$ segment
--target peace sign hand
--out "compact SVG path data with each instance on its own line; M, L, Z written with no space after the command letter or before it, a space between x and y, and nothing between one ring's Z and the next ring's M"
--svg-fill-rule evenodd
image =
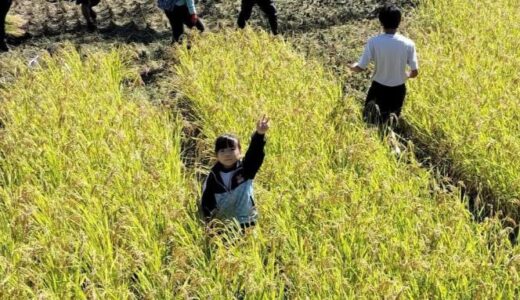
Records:
M262 118L257 122L257 126L256 129L257 133L263 135L268 131L269 127L269 118L267 118L265 114L264 114Z

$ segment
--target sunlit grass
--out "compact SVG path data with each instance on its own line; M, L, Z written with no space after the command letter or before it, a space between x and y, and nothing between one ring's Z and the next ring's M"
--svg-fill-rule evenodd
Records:
M175 268L170 265L181 256L174 255L187 235L195 237L200 236L197 222L189 211L188 201L193 201L187 190L180 157L180 120L133 96L137 88L135 75L125 65L125 56L119 52L89 54L83 59L74 49L68 48L58 53L56 58L45 57L33 70L18 64L20 72L16 83L1 92L0 116L4 127L1 131L0 194L0 298L9 299L48 298L103 298L123 299L142 293L155 297L171 295ZM130 87L123 87L125 81Z
M195 107L206 140L201 143L206 157L212 157L211 148L214 138L222 132L235 132L241 137L245 148L257 118L266 112L272 119L272 128L268 134L267 157L257 179L257 202L261 215L259 227L237 245L214 249L215 270L204 273L208 286L224 287L218 290L225 298L232 297L237 290L253 298L264 296L275 297L339 298L368 296L445 297L512 297L518 284L518 260L511 264L507 235L496 222L490 221L479 225L472 223L468 212L456 195L430 189L432 182L430 175L415 164L399 163L379 139L375 130L367 130L359 118L359 108L349 99L343 97L339 84L319 65L304 60L281 41L249 31L206 36L196 42L191 50L180 49L177 86ZM199 296L211 295L212 290L197 290Z
M445 153L455 171L462 175L473 189L484 191L484 197L493 204L492 212L502 208L506 214L520 222L520 160L518 154L520 150L519 120L520 108L518 101L520 97L520 45L520 2L512 0L488 1L474 1L458 0L452 1L423 1L418 10L411 29L418 45L422 65L420 78L412 84L409 104L405 109L406 116L415 128L416 136L435 153Z
M26 62L4 62L13 78L0 89L0 204L0 299L44 298L59 299L153 299L312 298L505 298L518 298L520 254L508 241L508 234L494 218L476 225L456 193L440 190L431 174L418 166L409 150L397 159L374 129L367 129L360 119L360 107L341 92L340 83L317 63L305 60L280 39L249 30L241 32L229 31L195 37L190 51L180 47L174 53L180 63L172 67L177 75L170 82L184 96L182 105L190 104L201 130L199 156L195 158L200 164L213 156L212 144L218 133L237 132L246 148L257 118L266 112L273 121L268 137L266 160L256 179L257 204L260 211L259 225L241 237L206 237L195 212L200 183L192 180L191 172L182 165L181 128L187 121L179 118L176 112L153 106L141 98L143 91L135 71L128 67L131 53L120 49L107 53L78 53L70 47L55 53L55 57L42 57L28 67Z
M21 16L17 15L8 15L6 19L6 24L5 22L6 29L6 33L11 36L18 37L22 36L25 34L25 30L23 28L26 22Z

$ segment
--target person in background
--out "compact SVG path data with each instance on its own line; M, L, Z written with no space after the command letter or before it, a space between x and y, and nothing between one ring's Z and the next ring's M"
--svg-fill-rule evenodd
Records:
M198 17L195 5L194 0L158 0L158 6L163 10L169 21L172 31L172 43L181 43L181 38L184 33L184 24L190 28L196 27L200 32L204 32L205 27L201 19Z
M217 162L212 168L203 185L202 192L201 207L204 220L208 223L215 219L222 221L232 221L239 225L243 229L256 225L258 215L255 204L253 192L253 181L263 162L264 158L265 135L269 128L269 119L264 116L257 123L256 130L251 139L249 147L243 159L241 157L241 145L239 140L236 136L229 134L222 135L217 138L215 144L215 151Z
M97 14L93 9L93 7L97 6L100 2L100 0L73 0L71 1L75 1L77 5L81 5L81 10L84 17L87 23L87 27L90 32L95 31L97 28Z
M241 10L238 17L237 23L238 27L242 29L245 28L247 22L251 16L252 10L256 3L260 8L266 15L269 21L272 33L277 36L278 32L278 22L277 11L275 6L273 0L242 0L241 5Z
M11 6L12 2L12 0L0 0L0 52L5 52L9 51L9 49L6 43L5 38L6 33L5 24L7 14Z
M397 32L399 26L401 21L401 11L394 5L386 5L380 9L378 16L384 32L369 39L365 46L363 54L358 62L349 67L354 72L361 72L366 70L370 62L375 62L375 72L372 79L372 83L367 94L363 115L366 122L381 125L399 118L406 95L406 84L407 79L418 77L418 67L419 67L415 45L413 41ZM409 71L406 69L409 65Z

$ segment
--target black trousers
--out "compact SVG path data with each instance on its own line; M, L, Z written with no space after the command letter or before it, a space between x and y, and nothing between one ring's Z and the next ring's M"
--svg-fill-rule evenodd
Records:
M374 81L373 82L367 94L363 115L366 122L375 124L386 123L389 119L391 114L395 114L399 118L406 95L406 88L405 84L393 87L386 86Z
M0 45L4 45L5 47L5 22L7 14L11 6L12 2L12 0L0 0Z
M244 28L247 22L251 16L252 10L255 4L258 4L261 10L265 13L268 18L270 24L271 30L274 35L278 34L278 22L277 11L274 4L273 0L242 0L241 6L241 10L238 17L237 24L240 28Z
M185 5L181 6L175 6L174 11L164 11L169 21L172 31L173 38L173 42L179 42L181 37L184 33L184 25L191 29L195 26L200 32L204 32L205 28L203 23L199 18L195 25L191 21L191 16L188 7Z

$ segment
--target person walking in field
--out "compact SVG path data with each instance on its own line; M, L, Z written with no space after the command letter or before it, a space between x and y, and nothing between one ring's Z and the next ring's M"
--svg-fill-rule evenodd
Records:
M73 0L71 1L75 1L77 5L81 5L81 10L84 17L87 23L87 27L89 31L95 31L97 28L97 14L93 9L93 7L97 6L100 2L100 0Z
M172 31L172 43L181 43L181 38L184 33L184 24L190 28L196 27L200 32L204 32L205 27L201 19L198 17L195 5L194 0L158 0L158 6L163 10L169 21Z
M6 33L5 24L7 14L11 6L12 2L12 0L0 0L0 52L5 52L9 51L9 49L6 43L5 38Z
M407 79L418 77L418 62L415 45L413 41L398 33L397 30L401 21L401 11L394 5L386 5L381 8L378 16L383 29L383 33L369 39L365 46L363 54L358 62L349 67L354 72L366 71L369 63L373 61L375 64L375 72L372 79L372 83L367 94L363 115L365 120L370 123L380 124L386 124L391 119L400 117L406 94L406 84ZM409 65L409 71L406 70Z
M269 128L269 119L264 116L257 123L255 132L252 136L249 147L243 159L241 157L241 145L239 140L236 136L229 134L222 135L217 138L215 144L215 152L217 160L216 164L212 168L203 185L202 192L201 207L204 218L206 222L216 219L223 221L233 221L240 225L242 229L256 225L258 215L255 205L253 193L253 181L263 162L264 158L265 135Z
M277 36L278 32L278 22L277 11L275 6L273 0L242 0L241 5L241 10L238 17L237 23L238 27L242 29L246 27L246 22L250 19L253 7L256 3L260 8L266 15L269 21L272 33Z

